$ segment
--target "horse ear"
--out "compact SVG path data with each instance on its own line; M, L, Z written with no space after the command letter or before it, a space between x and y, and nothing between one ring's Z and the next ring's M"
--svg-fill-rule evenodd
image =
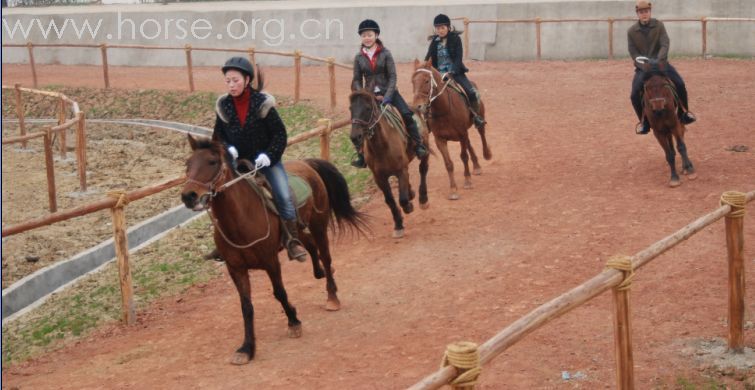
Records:
M429 59L425 62L424 67L429 68L433 67L432 66L432 61L433 60Z
M420 61L416 58L415 57L414 64L414 68L415 70L419 68L420 66Z
M192 150L193 151L197 149L197 140L189 133L187 133L188 140Z

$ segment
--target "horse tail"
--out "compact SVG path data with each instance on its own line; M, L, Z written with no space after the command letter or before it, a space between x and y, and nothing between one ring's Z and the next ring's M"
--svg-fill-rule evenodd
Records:
M335 220L331 218L331 223L338 227L338 231L343 231L347 227L356 230L358 233L365 234L370 231L368 224L368 218L366 214L354 209L351 203L351 197L346 179L333 164L325 160L319 159L305 159L304 162L317 172L324 183L328 194L330 208L335 216Z

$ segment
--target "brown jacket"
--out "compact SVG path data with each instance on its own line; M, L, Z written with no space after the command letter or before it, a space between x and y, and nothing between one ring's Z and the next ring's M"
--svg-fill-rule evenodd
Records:
M670 42L665 27L661 21L651 18L646 26L641 26L639 21L633 25L628 30L628 47L630 55L633 61L639 56L643 56L665 62L667 61Z

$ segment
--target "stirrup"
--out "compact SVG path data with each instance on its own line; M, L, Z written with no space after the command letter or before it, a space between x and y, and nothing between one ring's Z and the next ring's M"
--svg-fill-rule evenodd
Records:
M638 123L635 128L635 131L637 135L645 135L649 133L650 129L650 127L649 126L645 127L644 121L642 121Z

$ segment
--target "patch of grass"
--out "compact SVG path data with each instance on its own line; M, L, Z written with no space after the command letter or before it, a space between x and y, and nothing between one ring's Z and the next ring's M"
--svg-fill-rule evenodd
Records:
M702 383L696 383L692 380L687 378L681 377L677 377L676 382L676 388L684 390L722 390L727 388L726 385L718 382L712 378L708 378Z

